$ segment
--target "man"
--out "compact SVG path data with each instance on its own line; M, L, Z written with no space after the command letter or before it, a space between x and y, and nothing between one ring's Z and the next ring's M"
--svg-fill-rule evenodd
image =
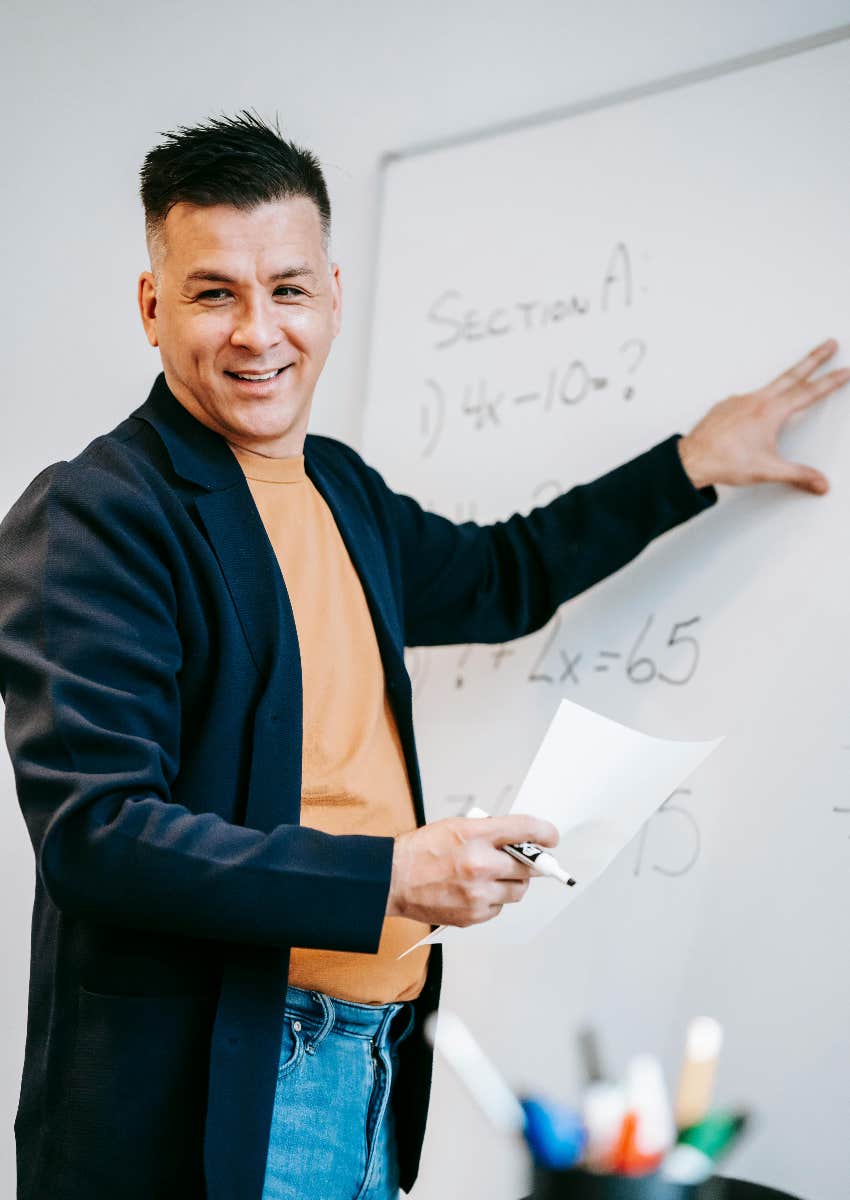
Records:
M561 602L626 564L654 537L715 502L713 485L784 481L818 494L828 487L819 471L784 461L775 445L784 420L847 382L849 371L812 375L836 350L827 342L763 390L723 400L686 438L673 437L633 461L529 514L487 527L454 525L391 491L352 449L306 432L314 388L341 321L341 273L328 258L330 206L318 161L248 114L173 133L146 157L141 179L151 266L139 279L140 317L164 368L145 403L71 461L50 465L32 481L0 526L0 687L6 703L6 736L37 865L26 1055L16 1128L20 1200L387 1198L414 1184L424 1126L431 1068L420 1025L439 997L439 951L397 956L434 923L465 925L490 918L528 887L527 871L498 848L517 839L556 845L556 830L532 817L424 822L404 645L505 641L543 626Z

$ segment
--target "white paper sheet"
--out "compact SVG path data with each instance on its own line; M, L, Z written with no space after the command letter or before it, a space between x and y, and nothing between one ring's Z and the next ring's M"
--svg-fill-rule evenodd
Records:
M510 811L531 814L552 821L562 837L554 853L561 866L577 881L571 888L549 878L535 877L521 902L505 905L500 914L488 922L465 928L442 926L418 943L515 944L528 941L587 889L603 872L678 785L699 766L724 739L695 742L653 738L566 700L562 700Z

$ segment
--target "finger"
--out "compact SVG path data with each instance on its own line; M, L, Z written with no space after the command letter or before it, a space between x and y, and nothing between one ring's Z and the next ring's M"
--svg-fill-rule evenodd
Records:
M500 896L501 903L515 903L523 899L529 887L529 879L508 881L502 884L502 890Z
M503 881L513 881L527 879L536 873L527 863L519 861L499 847L480 841L473 853L467 853L467 863L471 868L469 876L476 879L486 880L494 885Z
M768 384L765 390L772 395L779 395L810 377L816 369L829 359L837 351L838 344L835 339L831 338L817 346L798 362L778 376Z
M778 458L769 473L768 480L775 482L784 483L813 494L822 495L829 491L829 481L823 473L812 467Z
M850 382L850 368L842 368L827 373L803 387L799 388L790 411L795 412L801 411L806 408L836 391Z
M493 856L491 877L499 882L528 880L536 873L528 863L520 862L502 849L494 847L492 851Z
M520 843L527 841L551 847L558 845L559 833L556 827L548 821L528 815L513 814L508 816L488 818L476 818L470 819L477 828L477 835L485 837L495 846Z

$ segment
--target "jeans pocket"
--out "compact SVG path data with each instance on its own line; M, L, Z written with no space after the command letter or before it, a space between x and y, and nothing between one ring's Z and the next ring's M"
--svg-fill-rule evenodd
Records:
M284 1020L280 1052L278 1076L279 1081L290 1073L299 1063L303 1057L305 1048L302 1036L300 1023L287 1015Z

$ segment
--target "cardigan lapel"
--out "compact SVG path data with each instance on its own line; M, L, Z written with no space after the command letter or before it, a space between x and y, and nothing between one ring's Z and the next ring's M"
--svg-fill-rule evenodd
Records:
M176 473L205 490L192 498L225 578L254 663L262 676L268 677L274 672L283 632L286 644L294 644L297 659L297 633L277 560L241 467L222 437L193 417L174 397L160 373L146 402L130 415L152 424L164 443Z
M340 474L333 459L320 449L321 444L308 435L305 445L305 470L328 505L363 588L376 634L387 680L397 676L399 669L406 674L403 658L403 633L388 585L388 570L385 550L375 530L369 511L360 501L361 492L356 482Z
M281 644L281 632L285 644L294 644L297 659L297 631L276 557L247 485L243 489L237 484L234 488L198 496L195 503L222 569L254 662L261 676L268 677L273 673Z

